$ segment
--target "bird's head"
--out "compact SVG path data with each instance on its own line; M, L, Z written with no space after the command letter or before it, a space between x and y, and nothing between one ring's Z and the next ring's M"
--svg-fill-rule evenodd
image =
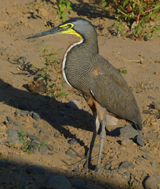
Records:
M59 34L73 34L79 36L81 40L85 38L85 36L89 35L91 32L95 31L95 30L91 23L88 21L84 19L80 18L76 17L78 18L72 18L69 20L63 23L56 27L44 32L42 32L28 38L27 39L41 38L44 37L51 36Z

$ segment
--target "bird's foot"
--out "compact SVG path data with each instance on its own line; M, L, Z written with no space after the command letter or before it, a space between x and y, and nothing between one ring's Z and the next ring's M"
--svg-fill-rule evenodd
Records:
M79 163L85 162L83 168L85 168L95 169L95 167L93 168L92 164L89 162L88 161L88 157L86 156L84 156L80 154L74 149L71 147L70 148L75 154L81 158L82 159L72 164L69 164L65 162L67 165L67 166L71 166L81 164ZM98 155L97 155L95 156L90 160L96 159L94 158L98 158Z

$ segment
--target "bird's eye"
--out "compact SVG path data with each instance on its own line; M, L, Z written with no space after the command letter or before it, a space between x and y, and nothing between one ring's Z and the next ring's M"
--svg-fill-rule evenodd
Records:
M69 27L67 28L72 28L73 26L73 25L69 23L67 26Z

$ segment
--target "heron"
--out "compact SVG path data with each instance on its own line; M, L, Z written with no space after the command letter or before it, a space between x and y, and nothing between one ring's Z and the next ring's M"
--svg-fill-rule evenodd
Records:
M121 119L128 121L133 127L135 129L139 131L142 130L142 120L140 111L134 96L130 88L125 80L115 67L107 60L100 55L99 52L97 33L94 27L91 22L85 19L79 17L75 17L68 20L56 27L51 29L34 35L26 39L31 39L38 38L60 34L70 34L78 36L81 39L69 46L64 55L62 63L62 72L64 79L69 86L78 90L82 94L88 105L92 111L94 118L93 133L89 149L88 150L85 164L89 167L91 160L92 151L94 144L95 139L97 134L100 128L100 146L98 155L98 159L96 169L99 169L101 164L101 158L106 134L105 125L105 117L106 113Z

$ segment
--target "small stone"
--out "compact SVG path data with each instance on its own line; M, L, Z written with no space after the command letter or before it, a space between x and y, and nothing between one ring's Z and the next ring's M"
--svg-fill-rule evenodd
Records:
M124 179L128 181L130 176L129 177L129 173L127 172L125 172L122 177Z
M34 140L30 142L30 144L32 147L36 147L39 146L40 142L36 140Z
M61 135L60 132L56 132L54 135L54 137L59 137Z
M22 110L18 111L17 111L13 114L18 115L19 115L23 117L27 115L28 115L28 111Z
M19 139L19 131L15 129L8 129L6 132L8 136L7 138L8 140L9 141L15 144L20 144L21 143Z
M152 169L153 167L155 169L157 167L157 163L155 162L151 162Z
M25 56L20 56L22 57L18 58L24 61L27 59Z
M159 189L160 187L160 175L156 174L158 175L154 175L152 176L147 178L144 182L144 188L147 189Z
M106 164L104 167L105 170L109 170L110 169L110 165Z
M121 145L124 146L128 146L131 142L131 140L127 138L125 140L124 138L121 142Z
M134 139L135 143L136 143L141 146L143 147L144 146L144 142L142 140L139 135L135 136Z
M130 125L128 125L124 126L124 127L120 129L120 137L127 138L133 138L140 133L136 130Z
M71 139L67 142L70 144L77 144L77 140L74 138Z
M33 126L34 128L38 128L38 124L34 123L33 122Z
M104 172L104 168L102 167L103 168L99 168L98 171L100 173Z
M121 162L119 166L119 169L132 168L134 168L136 166L134 165L130 162L128 161L123 161L125 162Z
M149 153L149 151L145 149L140 149L140 151L147 153Z
M65 152L65 153L70 156L72 157L76 157L76 153L75 155L72 151L68 150Z
M32 140L37 140L35 141L41 142L39 138L36 136L28 133L27 136L28 137Z
M43 134L47 132L46 130L41 130L40 129L39 134Z
M110 176L110 170L107 170L106 173L107 176Z
M16 126L20 128L22 127L22 126L11 118L11 117L8 116L6 117L10 125Z
M69 108L80 109L82 109L82 108L79 102L75 99L74 99L70 101L65 105Z
M28 167L26 170L27 173L30 174L41 174L45 175L46 173L45 169L44 168L32 165L33 166Z
M71 189L72 187L68 179L64 176L58 175L56 175L50 178L49 179L47 182L47 188L50 189Z
M47 146L48 150L53 151L54 150L54 146L50 144L47 144Z
M76 168L74 170L75 173L80 173L82 171L80 169Z
M154 104L154 108L159 111L160 111L160 102L158 102Z
M47 146L45 145L43 145L39 147L39 151L43 156L45 154L47 150Z
M30 114L29 115L34 119L37 121L41 120L40 119L40 118L39 114L36 113L32 111L28 113Z
M117 125L118 123L118 119L113 116L106 114L105 113L105 118L107 126L108 125Z
M134 157L134 159L137 161L135 162L139 162L143 160L142 159L138 157Z
M148 160L149 160L153 159L148 155L143 155L142 157Z

